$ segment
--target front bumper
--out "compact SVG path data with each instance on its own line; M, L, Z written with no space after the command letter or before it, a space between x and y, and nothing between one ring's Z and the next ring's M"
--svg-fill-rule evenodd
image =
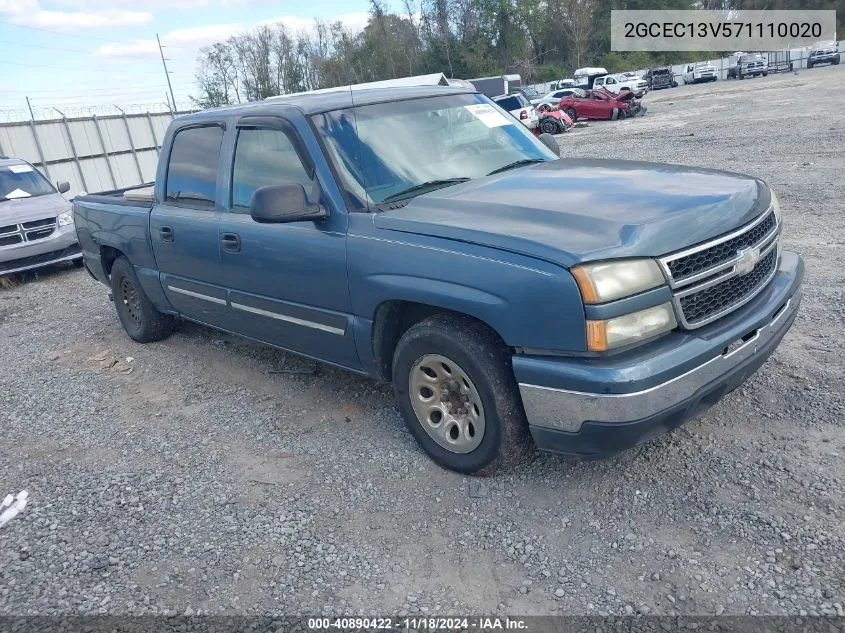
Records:
M539 449L560 453L595 456L612 454L639 444L668 431L701 414L754 373L773 352L794 321L800 303L803 262L795 253L784 252L775 278L758 297L729 316L695 332L676 332L615 359L514 357L513 364L531 433ZM578 389L564 388L566 382L572 382Z
M74 223L56 229L49 237L31 242L24 242L11 246L0 248L0 275L10 274L33 269L52 264L73 260L82 257L82 253L78 243Z
M814 64L821 63L831 63L838 62L840 58L840 53L830 53L816 56L812 56L808 59Z

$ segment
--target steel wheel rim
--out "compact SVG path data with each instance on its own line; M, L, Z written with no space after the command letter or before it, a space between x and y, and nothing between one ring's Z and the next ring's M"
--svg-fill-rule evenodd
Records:
M128 315L135 323L140 324L142 318L140 298L138 293L134 285L126 278L122 278L120 287L121 293L121 298L126 308Z
M465 454L475 450L483 440L485 429L485 412L479 393L469 376L457 363L442 355L429 354L421 357L412 365L409 375L409 397L418 422L428 435L440 446L453 453Z

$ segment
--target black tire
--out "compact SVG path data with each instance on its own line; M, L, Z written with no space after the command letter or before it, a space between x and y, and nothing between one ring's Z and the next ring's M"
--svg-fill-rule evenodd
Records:
M573 123L574 124L577 120L577 113L575 109L570 107L565 109L566 114L569 116Z
M121 256L114 262L111 272L111 280L112 294L119 319L124 329L130 338L140 343L147 343L162 340L171 334L175 325L175 318L171 315L161 313L154 306L144 292L138 280L133 267L125 257Z
M83 268L84 264L83 258L79 258L71 260L74 267L78 269L79 269Z
M426 453L437 463L445 468L465 474L485 475L517 464L525 459L532 449L526 418L511 367L510 353L497 336L484 325L468 317L448 314L437 314L410 327L401 338L394 354L392 370L394 390L398 405L409 430ZM484 431L479 444L470 452L458 453L441 446L426 430L415 412L410 393L411 372L426 355L439 355L449 360L468 376L483 407Z
M623 110L620 108L618 113L617 120L623 120L627 118L627 114L625 110Z
M808 60L807 65L807 69L811 69L813 68L813 64L812 62Z
M763 72L762 75L763 77L767 77L768 76L768 72Z
M835 57L832 63L834 65L839 65L840 61L840 59L839 57Z
M540 128L541 132L551 134L553 135L561 132L561 127L558 121L552 117L545 117L540 120Z
M742 73L738 73L737 76L737 77L739 80L743 80L744 79L744 75Z

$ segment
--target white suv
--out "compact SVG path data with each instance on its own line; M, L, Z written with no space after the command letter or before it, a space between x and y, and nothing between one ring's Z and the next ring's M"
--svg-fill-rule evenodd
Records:
M536 109L521 93L516 94L495 96L492 100L503 109L519 120L527 127L532 130L538 127L539 119Z

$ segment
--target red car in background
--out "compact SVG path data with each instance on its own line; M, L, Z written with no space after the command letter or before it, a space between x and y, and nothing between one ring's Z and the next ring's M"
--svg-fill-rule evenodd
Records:
M598 119L613 120L626 118L630 105L629 100L623 100L607 90L600 89L598 90L579 90L568 96L564 97L560 100L559 108L563 111L574 121L579 118L588 119Z

